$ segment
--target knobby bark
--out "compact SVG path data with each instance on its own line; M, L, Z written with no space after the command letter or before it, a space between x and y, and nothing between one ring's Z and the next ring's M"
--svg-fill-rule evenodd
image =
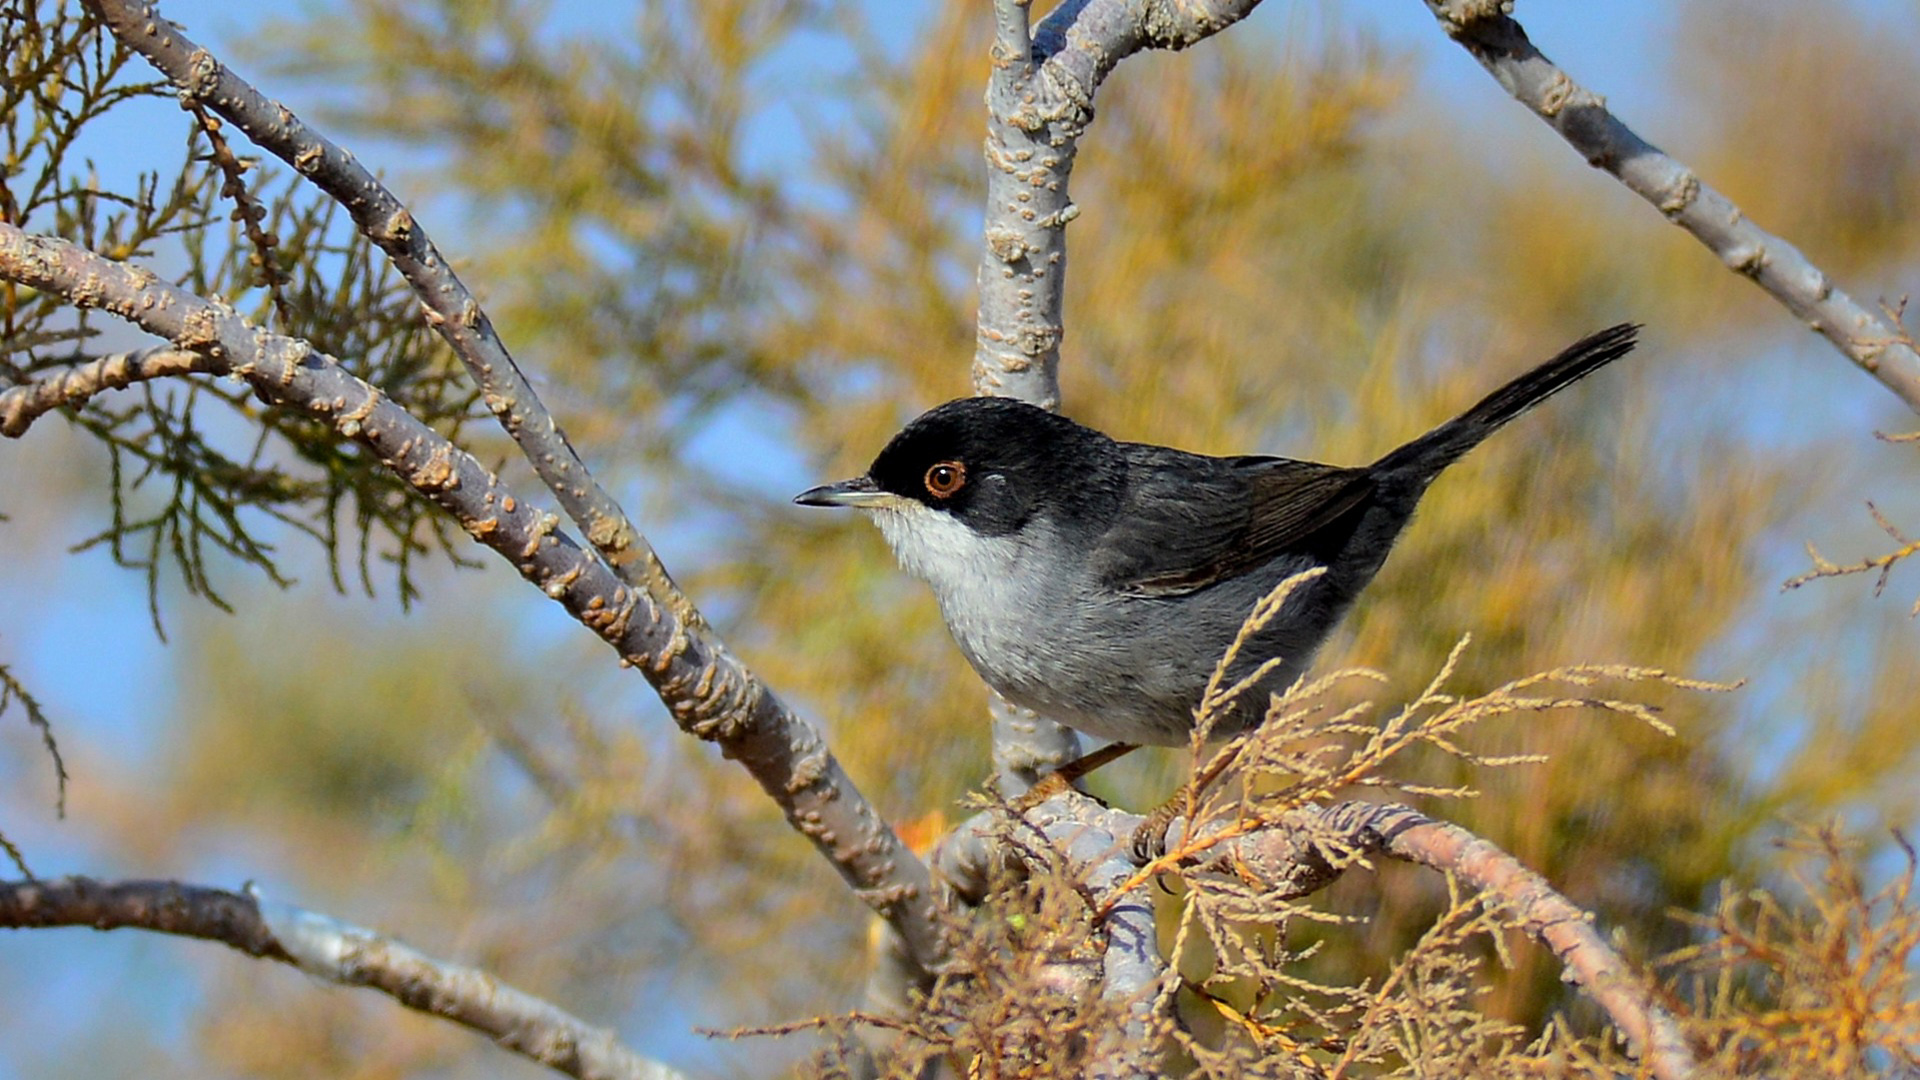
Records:
M567 565L539 584L640 667L683 728L720 745L741 761L864 901L889 921L925 973L940 968L945 947L934 919L929 875L844 773L817 730L790 710L731 654L671 579L644 537L592 476L496 334L484 312L405 205L347 152L259 91L160 15L153 4L121 0L87 0L88 6L121 42L151 61L188 101L225 118L348 210L360 231L389 256L421 300L424 316L468 368L489 408L586 539L591 553L569 543L548 515L538 518L540 532ZM457 472L486 470L409 416L334 366L331 380L354 383L351 399L382 415L372 431L407 431L388 451L406 449L414 459L429 451ZM211 361L228 358L258 331L235 323L231 312L197 308L234 337L203 353ZM368 429L356 406L313 398L323 419L331 412L344 436L367 441ZM621 644L639 615L654 645L630 651ZM294 344L281 339L268 352L283 359ZM38 389L39 396L76 393L71 386ZM471 508L462 523L488 520L483 509ZM176 336L128 316L156 334ZM505 505L532 508L509 496Z
M852 785L819 736L725 650L623 512L597 484L518 369L478 305L406 208L346 152L257 91L145 4L87 0L104 24L174 81L184 98L228 120L339 202L415 288L429 320L468 367L490 407L591 546L584 549L474 459L307 344L261 331L222 304L189 295L145 271L0 223L0 276L121 316L171 344L105 359L0 394L0 433L18 436L45 412L139 380L198 373L242 377L265 400L317 416L363 446L642 670L682 727L737 758L895 934L895 960L875 975L896 1008L945 958L932 877ZM1098 89L1120 61L1141 49L1189 47L1247 15L1259 0L1064 0L1035 28L1023 0L996 0L985 153L987 176L974 389L1058 407L1067 226L1078 214L1067 187ZM371 933L236 894L161 882L0 884L0 925L132 926L223 941L252 955L294 963L336 981L368 986L493 1035L518 1051L579 1076L666 1076L598 1030L478 973L437 962ZM1920 358L1904 333L1861 308L1787 243L1760 230L1683 166L1646 144L1536 51L1498 4L1426 1L1451 31L1506 87L1584 153L1760 284L1916 409L1920 409ZM1348 848L1419 863L1469 881L1546 944L1631 1041L1656 1076L1675 1080L1694 1068L1676 1024L1593 929L1590 918L1489 842L1405 808L1345 802L1230 839L1215 853L1264 876L1280 896L1306 896L1341 873L1310 836L1337 835ZM1105 1065L1113 1075L1148 1075L1154 1060L1148 1038L1169 972L1155 947L1148 879L1122 854L1141 819L1067 793L1034 808L1025 816L1080 869L1102 911L1107 948L1099 985L1129 1013ZM1010 792L1075 752L1072 733L1011 708L996 708L996 764ZM940 871L958 896L985 888L985 869L1009 857L990 814L964 824L941 845Z
M901 935L914 959L929 972L940 965L945 944L934 918L930 876L854 786L820 736L734 660L645 591L631 587L559 529L558 519L509 491L482 463L305 342L266 333L224 305L191 295L143 269L117 263L58 239L34 236L0 222L0 277L61 295L74 306L103 309L206 359L210 372L243 378L264 400L313 415L364 446L422 497L451 514L474 539L504 558L645 676L685 731L717 744L751 773L799 831L813 842L859 896Z
M1146 48L1183 49L1246 17L1260 0L1066 0L1033 28L1029 0L994 0L995 30L986 98L987 126L984 150L987 177L982 249L977 273L978 309L972 384L976 394L1013 397L1053 410L1060 405L1058 374L1066 265L1066 227L1080 212L1067 190L1080 139L1094 119L1093 101L1101 84L1122 60ZM996 697L990 710L996 774L1003 793L1022 792L1038 776L1079 755L1081 743L1071 730Z
M694 606L674 584L649 543L581 461L558 422L526 380L481 307L401 200L352 156L279 103L269 99L159 13L155 4L120 0L87 0L87 6L120 42L146 59L176 87L184 102L204 107L239 128L257 145L284 161L348 211L358 230L385 252L419 297L427 320L472 375L484 402L585 537L629 585L647 589L689 626L702 625Z

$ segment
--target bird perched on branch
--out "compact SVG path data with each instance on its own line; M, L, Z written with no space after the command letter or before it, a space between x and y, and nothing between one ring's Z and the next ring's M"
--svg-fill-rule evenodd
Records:
M904 569L931 584L952 636L979 675L1003 697L1080 731L1129 744L1183 745L1189 741L1208 679L1258 602L1289 576L1323 570L1294 589L1278 612L1243 644L1226 676L1236 680L1277 658L1261 685L1282 688L1294 680L1382 564L1432 480L1474 446L1533 406L1635 348L1638 326L1623 324L1594 334L1505 385L1454 419L1365 466L1343 467L1269 456L1210 457L1154 445L1122 442L1048 411L1007 398L978 397L952 401L923 414L894 436L861 477L809 489L793 500L801 505L854 507L870 513ZM1231 736L1260 722L1266 695L1248 692L1212 721L1211 736Z

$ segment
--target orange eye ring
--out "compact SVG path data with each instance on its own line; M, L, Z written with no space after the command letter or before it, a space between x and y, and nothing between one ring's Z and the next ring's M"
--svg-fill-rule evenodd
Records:
M967 480L965 465L958 461L942 461L930 467L925 474L924 483L928 492L936 498L945 499L954 495L965 486Z

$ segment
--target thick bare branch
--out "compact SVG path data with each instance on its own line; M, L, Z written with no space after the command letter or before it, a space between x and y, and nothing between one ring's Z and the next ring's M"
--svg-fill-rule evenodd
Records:
M1705 245L1731 269L1750 278L1808 326L1828 339L1842 353L1920 413L1920 355L1907 335L1880 314L1854 300L1790 243L1754 225L1730 199L1706 184L1691 169L1644 141L1610 112L1601 97L1576 83L1532 45L1519 23L1501 12L1508 6L1483 0L1424 0L1446 30L1472 54L1510 94L1534 112L1595 166L1608 172Z
M1058 367L1065 266L1065 225L1079 214L1067 192L1079 137L1093 118L1093 99L1102 81L1122 59L1147 48L1182 49L1243 18L1259 0L1068 0L1056 7L1029 38L1027 0L995 0L996 33L987 98L988 126L985 147L988 175L983 249L978 273L979 305L974 373L975 392L1015 397L1053 409L1059 404Z
M1050 799L1024 812L1016 824L1003 809L983 812L962 823L941 840L932 858L942 883L961 901L972 906L982 901L995 879L1023 871L1018 852L1025 845L1010 841L1008 829L1015 829L1055 846L1084 886L1089 900L1103 912L1101 924L1105 945L1098 974L1101 997L1118 1006L1125 1019L1095 1051L1101 1065L1096 1075L1117 1078L1150 1077L1159 1058L1153 1039L1154 1010L1163 1004L1162 982L1168 970L1158 944L1151 882L1135 878L1128 840L1141 817L1105 807L1078 793Z
M471 292L466 288L404 204L354 157L300 120L289 108L266 97L160 15L155 4L121 0L88 0L87 5L123 44L141 54L170 80L187 104L211 110L243 131L253 142L292 166L348 211L361 232L387 253L420 298L427 319L475 378L483 399L584 536L627 584L647 590L688 626L702 625L695 607L673 582L650 545L611 496L600 487L514 361Z
M1093 118L1093 99L1102 81L1122 59L1146 48L1186 48L1245 16L1259 0L1067 0L1055 7L1034 33L1030 23L1030 0L994 0L996 27L986 100L988 115L984 154L988 168L982 254L977 275L979 301L972 384L977 394L1011 396L1052 409L1059 405L1058 365L1066 262L1065 227L1080 211L1069 199L1068 184L1079 138ZM992 710L995 771L1004 793L1023 791L1033 777L1079 755L1080 744L1073 732L1026 709L995 699Z
M60 407L77 405L104 391L122 389L136 382L193 373L211 373L221 369L220 363L196 353L167 346L161 346L103 356L74 368L64 369L44 379L0 391L0 435L16 438L24 434L37 418Z
M793 713L703 628L690 626L646 591L630 587L558 529L557 519L516 498L482 463L306 343L266 333L223 304L208 302L162 281L146 270L117 263L58 239L33 236L0 222L0 278L59 294L77 306L103 309L220 364L218 372L242 377L267 400L320 418L366 447L415 491L450 514L478 541L496 552L643 673L684 731L713 742L743 765L860 896L904 937L910 954L929 972L941 963L945 945L934 918L929 874L853 785L816 730Z
M623 1047L613 1030L593 1026L550 1003L505 985L484 971L436 960L379 934L288 905L259 901L257 896L169 881L102 882L78 876L43 882L0 882L0 927L19 929L82 926L103 930L134 928L224 943L246 955L288 963L329 982L378 990L412 1009L436 1015L484 1034L502 1047L580 1080L683 1080L681 1073Z
M1134 868L1129 857L1129 815L1108 812L1083 814L1081 819L1049 822L1048 833L1075 864L1084 867L1085 883L1092 899L1107 910L1103 925L1106 946L1100 970L1102 996L1125 1010L1126 1021L1102 1049L1103 1065L1100 1075L1118 1078L1151 1077L1159 1057L1152 1040L1153 1021L1167 967L1159 949L1151 883L1141 883L1123 892Z

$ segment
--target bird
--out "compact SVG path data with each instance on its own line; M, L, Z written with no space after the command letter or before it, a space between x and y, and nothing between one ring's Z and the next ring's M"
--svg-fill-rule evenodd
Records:
M1264 455L1212 456L1115 438L1052 412L1011 398L984 396L949 401L908 422L881 450L863 475L803 491L793 501L808 507L853 507L871 515L902 569L930 584L952 638L979 676L1005 699L1086 734L1128 745L1188 745L1208 681L1258 602L1291 576L1320 570L1289 593L1276 615L1243 643L1225 677L1238 680L1270 664L1257 686L1283 689L1294 681L1382 566L1434 478L1501 427L1635 348L1640 326L1626 322L1591 335L1502 386L1463 413L1364 466L1342 466ZM1212 739L1244 733L1264 718L1267 694L1243 693L1208 723Z

